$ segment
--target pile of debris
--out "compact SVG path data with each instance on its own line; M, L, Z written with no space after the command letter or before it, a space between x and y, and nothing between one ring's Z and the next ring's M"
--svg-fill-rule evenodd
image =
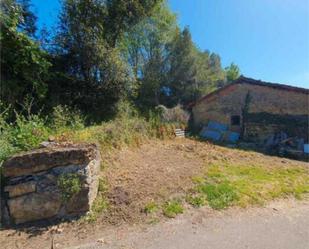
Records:
M309 144L305 144L305 140L304 138L294 137L289 137L286 133L281 131L281 132L276 133L271 135L266 139L265 143L265 147L268 151L281 156L286 156L298 159L306 158L307 155L308 157L308 150L306 154L306 149L308 145Z

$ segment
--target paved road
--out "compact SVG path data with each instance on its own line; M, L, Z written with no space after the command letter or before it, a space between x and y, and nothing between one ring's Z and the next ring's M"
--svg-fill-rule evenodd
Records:
M148 227L143 230L135 229L129 231L125 230L115 231L115 233L100 239L96 242L74 248L83 249L209 249L309 249L309 207L308 203L297 204L275 203L265 208L258 208L246 210L230 210L215 214L206 208L192 211L173 220Z

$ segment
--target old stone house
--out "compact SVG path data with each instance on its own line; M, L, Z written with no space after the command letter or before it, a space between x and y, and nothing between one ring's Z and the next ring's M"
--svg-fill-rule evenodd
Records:
M239 79L226 86L219 89L203 97L196 102L192 104L193 123L196 128L200 128L205 125L210 121L213 121L228 125L229 130L239 132L244 140L253 141L263 141L271 134L282 131L288 134L288 136L296 136L301 137L308 141L309 97L309 89L300 88L281 84L270 83L241 76Z

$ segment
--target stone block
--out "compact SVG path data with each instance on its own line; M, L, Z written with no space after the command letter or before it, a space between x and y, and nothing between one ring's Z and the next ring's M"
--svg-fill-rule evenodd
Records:
M35 192L36 188L36 184L35 181L30 181L28 182L24 182L20 184L14 185L10 185L5 187L4 191L9 193L9 196L10 198L22 195L29 193Z
M4 201L5 205L8 209L9 217L5 219L17 224L45 219L68 217L75 215L83 214L90 210L98 190L98 177L100 169L100 153L95 145L75 145L70 147L66 146L62 147L57 144L57 147L35 150L12 158L5 162L4 173L7 179L7 185L4 190L8 193ZM78 181L74 184L79 184L78 190L72 193L67 198L66 191L71 189L63 189L59 180L73 175ZM65 188L70 188L66 183Z
M37 172L44 171L59 166L71 165L88 164L92 159L94 155L93 152L93 146L88 145L86 146L78 146L62 147L60 146L41 149L17 155L8 160L3 163L4 175L6 177L15 177L19 176L30 175Z

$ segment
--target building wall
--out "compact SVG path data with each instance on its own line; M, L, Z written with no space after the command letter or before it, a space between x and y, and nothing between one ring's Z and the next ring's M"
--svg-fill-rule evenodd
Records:
M245 83L243 84L237 84L229 86L215 94L197 103L192 109L195 127L200 127L207 124L210 120L215 121L229 125L230 129L236 131L241 131L242 127L241 125L243 120L242 113L242 109L245 107L246 97L249 92L250 96L250 100L248 103L248 113L260 113L273 114L277 116L283 115L309 115L309 94L294 91L290 91L269 87ZM241 120L240 126L231 126L231 115L239 115ZM245 132L249 132L251 131L245 128ZM276 130L274 128L269 130Z

